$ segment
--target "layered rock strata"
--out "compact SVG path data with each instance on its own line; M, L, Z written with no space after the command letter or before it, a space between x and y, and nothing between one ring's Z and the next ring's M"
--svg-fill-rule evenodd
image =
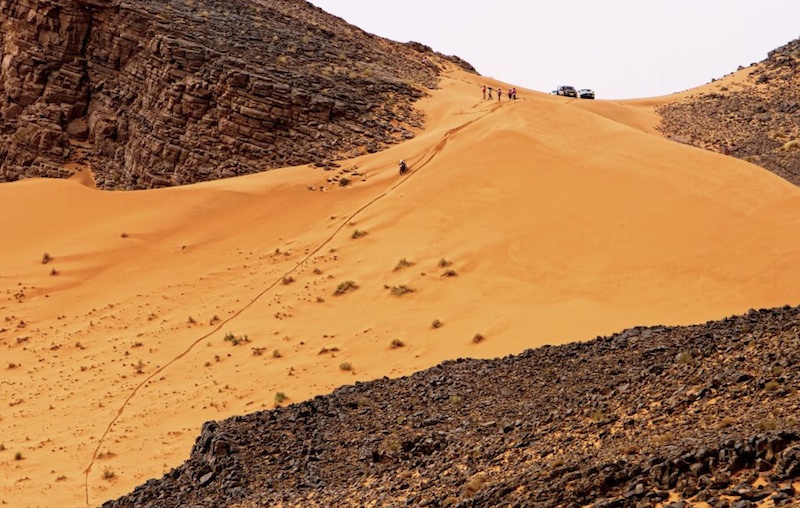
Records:
M100 188L135 189L184 184L256 172L278 167L327 161L345 155L375 151L412 136L423 120L412 104L434 86L444 65L461 61L439 55L419 43L400 44L372 36L302 0L234 0L230 1L170 0L154 2L142 0L0 0L0 182L38 176L68 177L67 162L90 165Z

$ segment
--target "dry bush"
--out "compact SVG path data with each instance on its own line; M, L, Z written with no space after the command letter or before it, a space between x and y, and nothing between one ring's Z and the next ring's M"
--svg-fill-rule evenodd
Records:
M352 371L353 369L352 364L349 362L344 362L339 365L339 369L343 371Z
M395 349L404 347L405 345L403 341L399 339L393 339L390 344L391 349Z
M478 333L473 336L472 342L476 344L483 342L485 339L485 338L482 334Z
M334 294L336 296L342 295L353 290L358 289L359 286L352 280L348 280L339 284Z
M414 263L410 261L409 261L405 258L404 258L399 261L393 270L394 271L398 271L404 268L411 267Z
M431 328L433 329L437 329L442 327L444 324L439 319L435 319L431 324Z
M391 294L394 296L402 296L411 293L415 292L416 290L405 285L398 285L400 286L395 286L390 289Z

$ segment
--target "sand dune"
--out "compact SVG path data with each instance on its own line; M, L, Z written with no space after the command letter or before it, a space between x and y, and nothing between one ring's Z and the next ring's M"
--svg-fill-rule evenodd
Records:
M358 380L407 374L456 356L494 357L545 344L587 339L637 325L696 323L761 307L799 304L800 260L800 190L757 166L664 140L653 133L655 101L586 102L520 90L517 102L481 101L478 77L454 71L422 106L428 114L426 130L410 141L386 151L343 162L339 170L300 167L187 187L127 193L100 192L75 181L30 180L0 186L0 226L6 242L0 258L0 348L3 352L0 416L4 431L0 441L0 500L13 506L96 505L172 468L185 458L203 421L274 407L277 392L296 402ZM411 164L411 173L399 178L395 167L401 157ZM358 288L335 296L350 281Z

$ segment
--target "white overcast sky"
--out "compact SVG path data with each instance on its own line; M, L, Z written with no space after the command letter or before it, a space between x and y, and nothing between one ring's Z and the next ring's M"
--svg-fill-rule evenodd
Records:
M480 73L523 87L548 92L560 84L594 89L599 98L634 98L664 95L701 85L765 58L768 52L800 37L800 0L570 0L566 1L502 0L310 0L313 4L368 32L401 42L418 41L442 53L458 55L472 64Z

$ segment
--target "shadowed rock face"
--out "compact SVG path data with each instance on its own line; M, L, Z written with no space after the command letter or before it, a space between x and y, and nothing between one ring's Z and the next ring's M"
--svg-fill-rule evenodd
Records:
M312 162L321 163L339 156L374 151L413 135L411 129L421 126L422 116L411 105L435 85L445 59L469 67L454 57L444 58L423 45L395 43L367 34L301 0L237 0L218 2L196 0L134 1L108 0L0 0L0 182L35 176L61 177L70 175L63 167L66 162L90 163L99 186L106 188L135 189L191 183Z
M655 506L669 498L720 505L722 495L732 507L770 498L778 504L800 500L793 483L800 479L800 370L800 309L784 307L689 327L636 328L588 342L531 350L517 356L488 361L458 359L406 378L356 384L296 405L205 424L188 461L159 480L151 480L127 496L103 504L105 508L203 506L481 506L600 506L633 507Z
M719 92L701 94L657 108L662 118L659 128L662 133L679 141L703 148L738 157L759 165L796 185L800 185L800 125L797 120L800 113L800 38L768 54L768 58L754 67L750 73L755 83L742 89L731 91L721 86Z

